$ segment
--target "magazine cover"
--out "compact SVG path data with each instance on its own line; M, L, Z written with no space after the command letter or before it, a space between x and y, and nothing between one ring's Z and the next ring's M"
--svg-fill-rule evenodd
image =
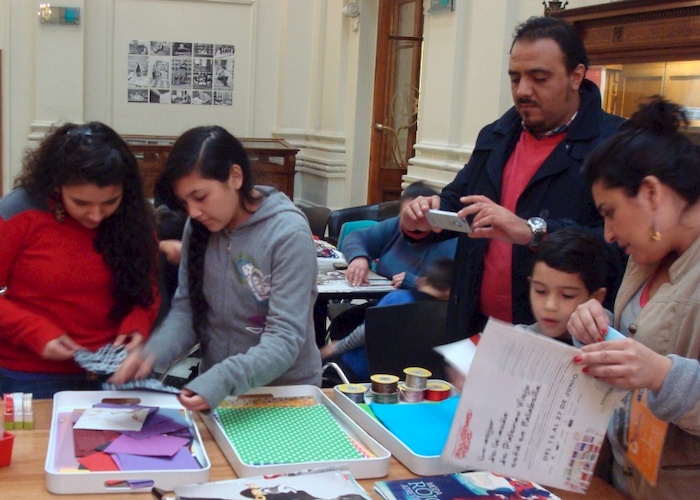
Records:
M513 500L523 499L534 500L540 500L545 499L558 500L557 496L535 483L496 475L488 472L476 471L477 472L458 473L409 479L376 482L374 490L387 500L413 500L426 498L444 500L452 500L470 498L493 498Z
M174 490L180 500L193 500L197 499L242 500L261 498L268 500L372 500L348 470L337 470L319 469L282 474L269 475L181 486Z

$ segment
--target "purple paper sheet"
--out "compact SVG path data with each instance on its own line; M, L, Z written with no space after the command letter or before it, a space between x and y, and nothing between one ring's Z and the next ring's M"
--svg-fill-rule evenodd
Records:
M114 454L124 453L132 455L136 455L160 457L171 457L190 442L187 438L160 435L156 435L143 439L136 439L122 434L106 447L104 451L107 453Z
M126 431L122 433L135 439L145 439L156 435L172 433L188 428L187 422L179 422L159 412L149 416L140 431Z
M201 469L200 465L187 448L181 448L174 456L169 458L140 456L121 453L115 455L117 463L122 471L170 470L184 470Z

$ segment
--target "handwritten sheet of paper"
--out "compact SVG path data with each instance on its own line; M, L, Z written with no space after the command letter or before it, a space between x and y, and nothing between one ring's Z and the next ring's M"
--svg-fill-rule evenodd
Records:
M445 462L469 468L494 472L580 493L584 493L590 483L609 420L615 407L628 392L616 389L582 373L581 368L572 362L579 350L558 341L490 319L482 335L462 391L459 403L442 457Z
M93 407L85 410L73 427L77 429L110 430L118 431L139 431L143 426L145 421L151 410L147 408L103 408Z

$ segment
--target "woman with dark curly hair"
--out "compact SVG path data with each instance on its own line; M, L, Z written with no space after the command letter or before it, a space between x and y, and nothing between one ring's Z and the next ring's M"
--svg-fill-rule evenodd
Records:
M608 430L614 458L612 479L616 487L633 498L656 499L695 498L700 490L700 286L700 150L679 128L687 123L683 108L656 96L640 107L620 129L588 157L583 172L605 224L604 235L609 243L616 242L630 257L615 303L614 326L630 338L602 341L608 329L608 318L598 301L590 301L578 306L568 323L569 333L585 345L573 361L588 375L619 388L641 390L625 400L629 403L617 409ZM637 468L633 455L638 452L647 457L657 456L658 464L649 468L658 475L655 486ZM637 411L642 395L652 415L642 418Z
M186 384L179 396L180 402L188 409L200 411L215 408L228 394L239 395L256 386L309 384L321 385L321 359L315 340L312 313L317 294L316 282L317 268L315 244L306 218L287 196L270 187L254 185L247 155L241 143L223 128L212 126L190 129L176 141L157 184L166 188L161 191L164 203L172 207L178 201L190 215L183 236L179 281L170 312L143 349L133 350L110 381L119 383L148 376L154 366L166 366L176 360L199 342L202 355L198 376Z
M36 398L50 398L57 391L99 389L99 382L73 361L74 354L84 348L91 352L109 344L133 349L148 337L159 306L156 260L158 250L151 206L145 197L136 160L128 146L116 132L102 123L93 122L82 125L67 123L50 132L36 150L27 153L21 173L15 182L15 189L0 200L0 392L32 392Z

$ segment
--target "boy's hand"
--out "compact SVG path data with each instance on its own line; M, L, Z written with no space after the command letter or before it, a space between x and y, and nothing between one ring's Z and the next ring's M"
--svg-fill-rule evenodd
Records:
M367 278L369 271L369 261L364 257L357 257L351 261L345 273L346 279L349 285L354 286L358 286L367 283Z

